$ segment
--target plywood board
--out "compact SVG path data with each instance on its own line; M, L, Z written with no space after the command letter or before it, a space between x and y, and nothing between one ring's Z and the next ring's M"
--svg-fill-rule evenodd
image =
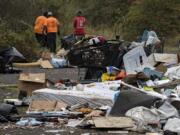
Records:
M134 125L134 123L132 119L127 117L93 117L93 120L95 124L96 129L97 128L132 128Z

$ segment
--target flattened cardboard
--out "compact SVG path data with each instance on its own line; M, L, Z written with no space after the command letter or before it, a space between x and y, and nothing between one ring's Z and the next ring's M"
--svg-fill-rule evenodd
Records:
M45 73L21 73L19 79L19 81L32 82L41 83L45 83Z
M56 101L48 101L41 100L37 101L32 101L29 108L29 111L46 111L44 112L50 111L54 111L54 109L56 105Z
M42 68L50 69L54 68L53 67L49 61L48 60L44 60L40 62L42 63L40 64Z
M93 120L95 124L96 129L97 128L132 128L134 125L134 123L132 119L127 117L93 117Z
M53 111L61 111L61 108L66 108L67 106L68 105L63 102L52 101L44 100L34 100L36 101L32 101L29 107L28 111L46 111L44 112Z

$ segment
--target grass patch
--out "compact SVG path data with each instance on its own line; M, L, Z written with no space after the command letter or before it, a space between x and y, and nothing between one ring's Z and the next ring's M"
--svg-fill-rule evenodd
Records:
M180 34L176 34L178 35L172 36L166 39L165 44L165 52L172 53L176 53L180 52L180 49L178 44L180 40Z
M7 87L1 87L0 90L0 94L1 92L0 97L0 103L2 103L4 99L9 98L18 98L19 91L17 87L15 86L11 86Z

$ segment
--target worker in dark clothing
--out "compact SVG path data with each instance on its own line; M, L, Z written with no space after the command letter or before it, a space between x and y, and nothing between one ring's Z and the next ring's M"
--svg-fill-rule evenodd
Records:
M46 36L44 32L44 29L47 17L47 12L46 12L42 15L37 17L35 23L34 30L36 38L38 42L42 47L46 47L47 46L46 41Z
M74 35L75 35L77 40L82 39L84 37L86 33L85 32L85 26L87 22L85 17L83 15L82 11L78 11L76 17L75 17L73 22L74 30Z
M56 53L56 35L59 34L59 30L60 24L58 20L54 17L53 16L52 12L48 12L47 17L48 15L48 17L45 24L46 28L47 36L47 44L48 48L50 51L51 52Z

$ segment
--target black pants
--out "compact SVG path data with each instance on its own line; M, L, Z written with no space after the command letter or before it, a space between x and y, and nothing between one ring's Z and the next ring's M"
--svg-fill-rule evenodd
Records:
M38 42L41 46L42 47L47 47L47 40L46 35L35 33L36 38Z
M48 33L47 36L47 44L48 48L50 51L51 52L55 53L56 51L56 33Z

